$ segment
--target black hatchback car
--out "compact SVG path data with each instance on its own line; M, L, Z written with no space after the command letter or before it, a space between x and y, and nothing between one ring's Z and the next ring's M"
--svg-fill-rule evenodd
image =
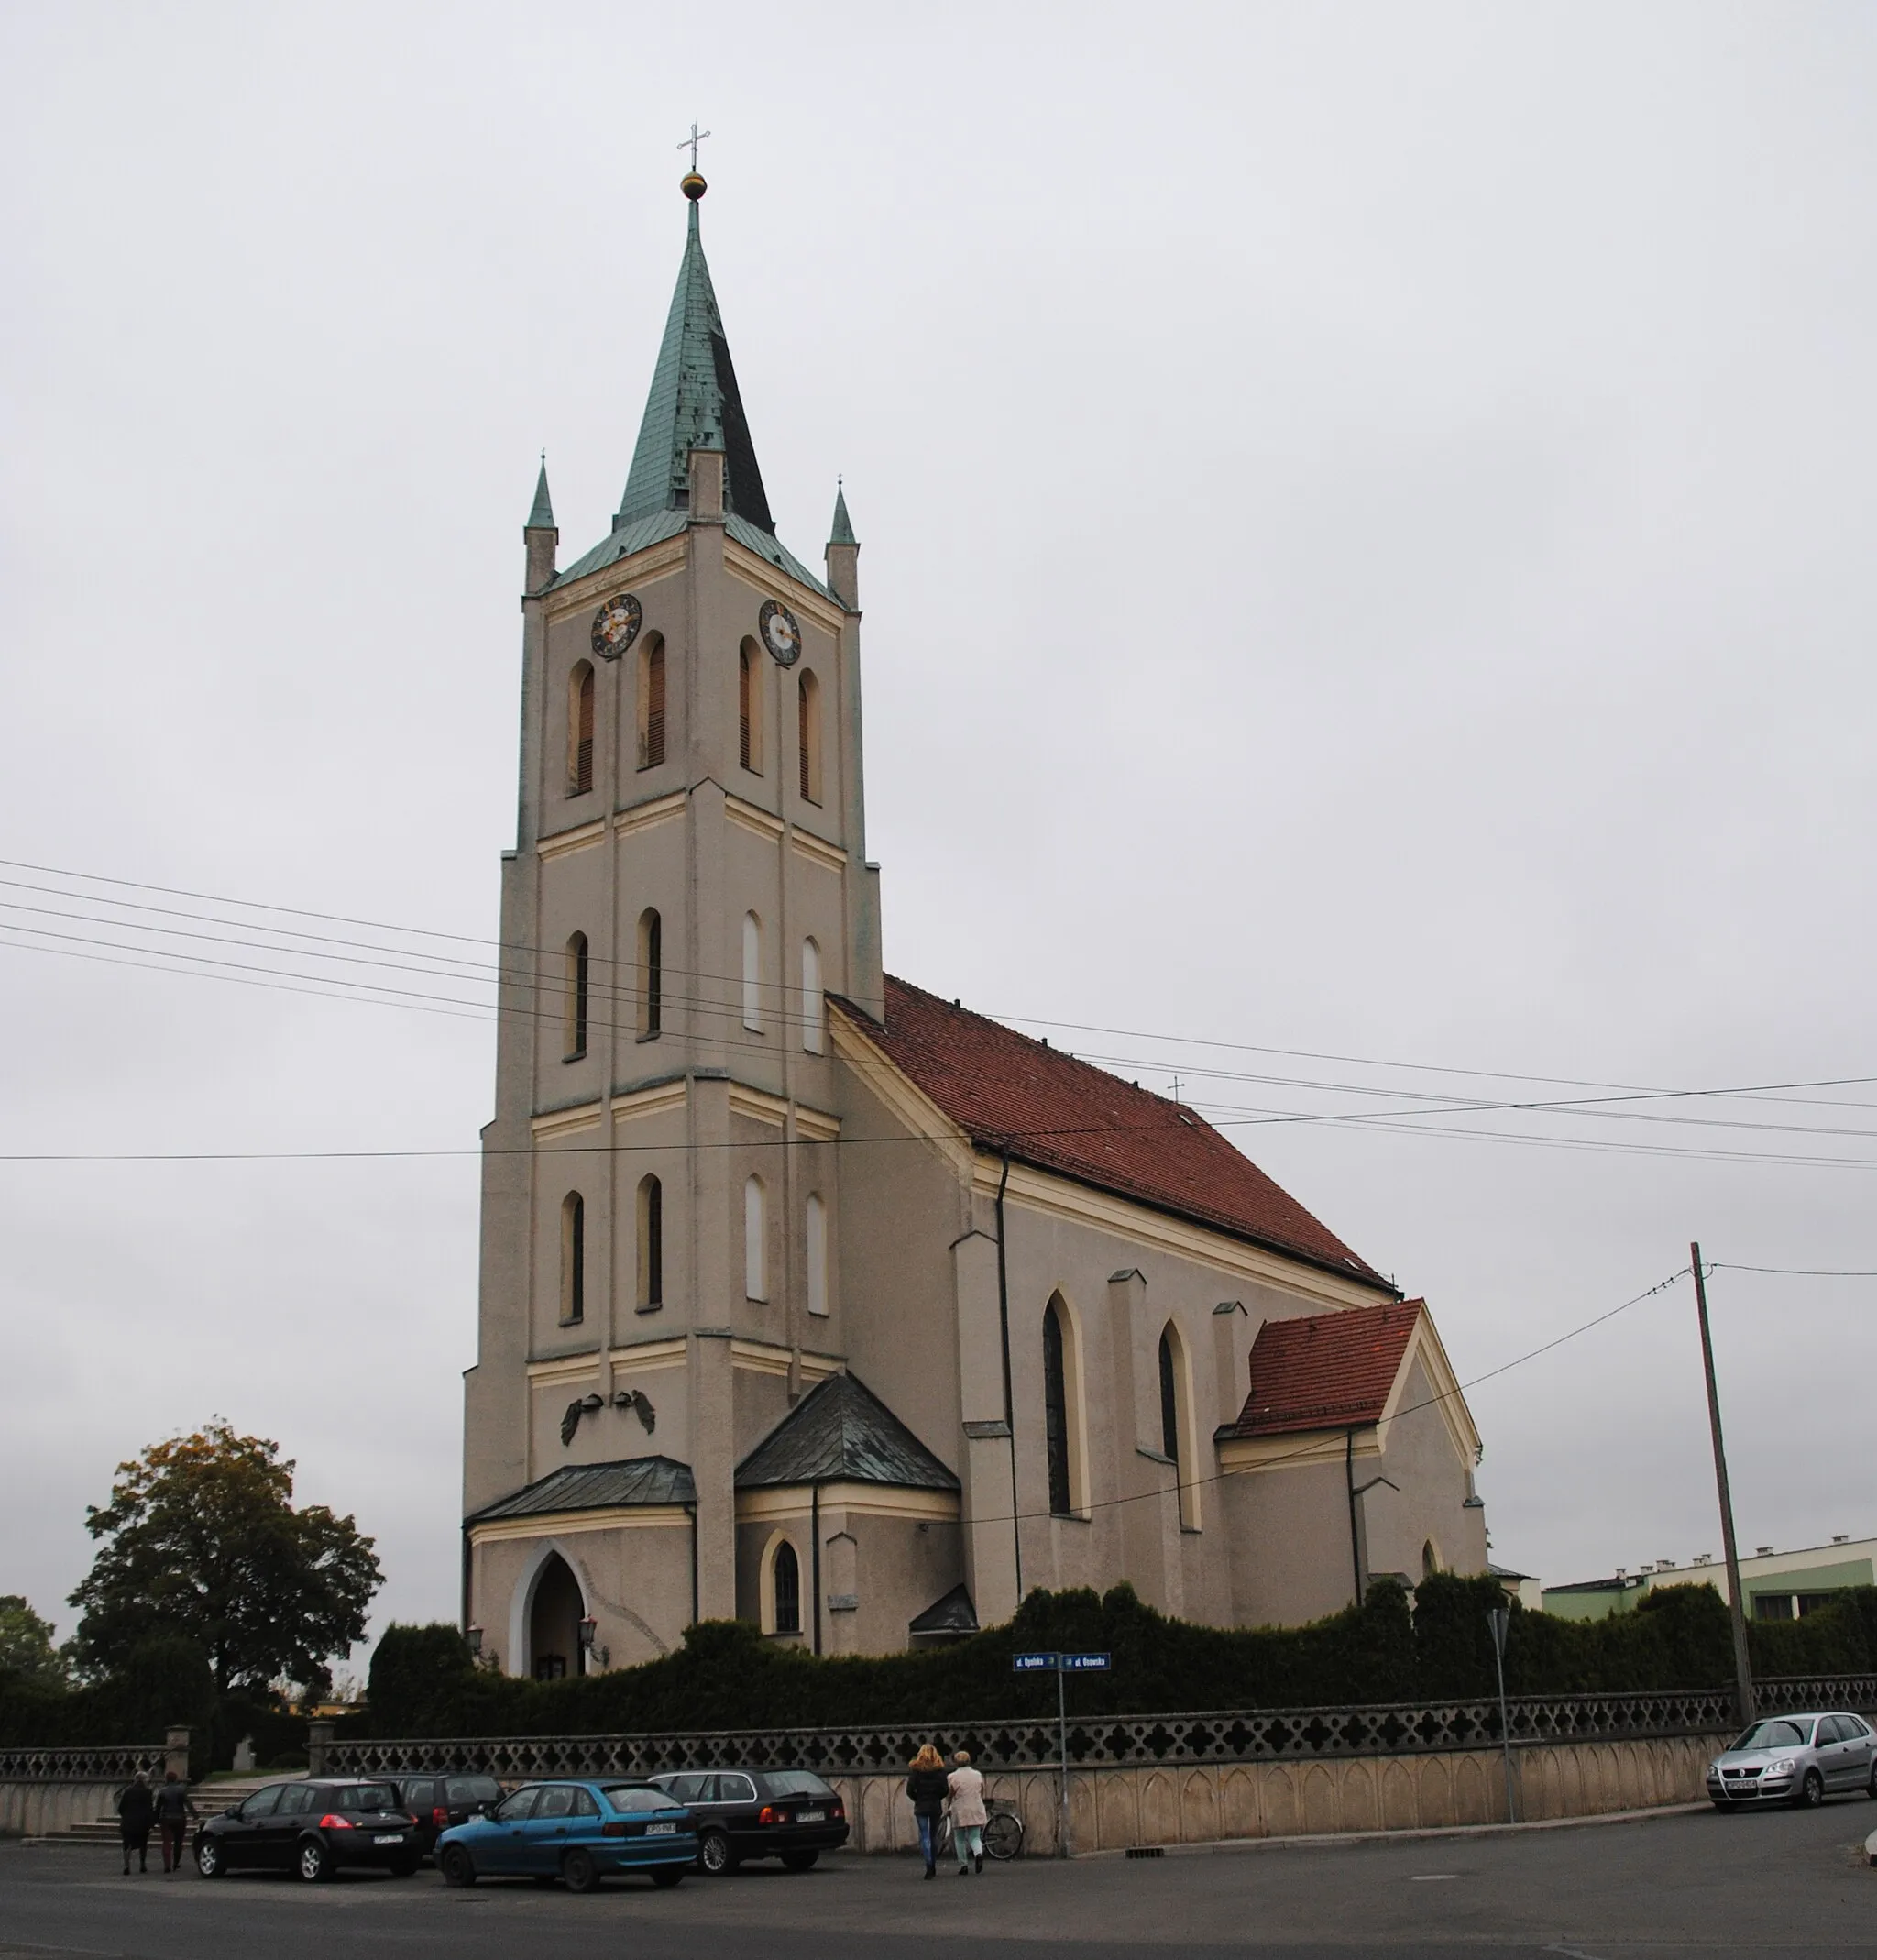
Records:
M433 1856L437 1837L446 1830L495 1809L505 1794L498 1779L486 1774L451 1774L392 1777L400 1802L414 1818L420 1855Z
M328 1880L339 1868L373 1867L401 1877L414 1873L420 1856L414 1820L401 1808L394 1784L382 1780L291 1780L264 1787L243 1802L202 1823L194 1840L194 1855L201 1877L216 1879L234 1868L292 1870L309 1883Z
M709 1876L728 1876L744 1860L777 1857L790 1872L812 1869L822 1851L837 1849L847 1842L850 1829L841 1798L819 1777L805 1770L749 1770L664 1773L648 1780L692 1811L699 1835L698 1868Z

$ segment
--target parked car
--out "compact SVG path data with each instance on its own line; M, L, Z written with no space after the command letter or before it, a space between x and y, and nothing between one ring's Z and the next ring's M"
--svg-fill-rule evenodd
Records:
M1718 1811L1729 1811L1742 1804L1790 1803L1800 1808L1817 1806L1830 1793L1860 1791L1877 1799L1877 1735L1862 1718L1847 1711L1766 1717L1755 1722L1710 1765L1707 1778L1707 1789Z
M503 1799L502 1787L494 1777L477 1774L438 1774L392 1778L401 1802L415 1819L420 1855L430 1856L442 1832L495 1808Z
M416 1870L419 1855L414 1821L400 1805L398 1790L389 1780L302 1779L269 1785L199 1826L192 1849L202 1877L214 1878L238 1868L292 1869L310 1883L329 1879L340 1868L377 1868L404 1877Z
M664 1773L650 1780L687 1807L697 1820L699 1868L709 1876L727 1876L746 1859L778 1857L788 1871L802 1872L812 1868L822 1851L840 1848L851 1834L842 1800L820 1777L806 1770L743 1770Z
M675 1886L697 1855L699 1841L688 1810L647 1782L609 1779L545 1781L524 1785L489 1811L445 1830L437 1840L435 1860L447 1885L470 1886L482 1877L519 1876L562 1880L572 1892L590 1892L610 1873L643 1871L661 1888Z

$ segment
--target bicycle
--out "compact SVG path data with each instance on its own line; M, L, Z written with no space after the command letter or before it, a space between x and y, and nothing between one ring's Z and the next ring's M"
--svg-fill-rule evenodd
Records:
M1004 1799L987 1798L985 1801L988 1822L981 1828L984 1855L996 1862L1008 1862L1021 1855L1026 1833L1023 1820L1015 1804ZM944 1814L936 1855L941 1857L951 1852L953 1838L952 1821L949 1811Z

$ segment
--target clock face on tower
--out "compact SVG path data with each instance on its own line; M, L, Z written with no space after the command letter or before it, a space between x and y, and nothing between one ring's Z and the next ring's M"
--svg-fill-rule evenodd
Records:
M629 592L609 598L595 615L591 633L592 650L598 657L617 659L631 645L640 630L642 615L640 601Z
M764 645L777 662L785 666L792 665L799 656L802 650L801 632L796 618L787 608L774 600L763 602L759 614L759 630Z

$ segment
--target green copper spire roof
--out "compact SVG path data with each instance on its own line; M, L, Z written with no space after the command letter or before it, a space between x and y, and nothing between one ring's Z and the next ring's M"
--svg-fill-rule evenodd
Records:
M726 509L771 536L774 527L701 243L698 206L694 197L688 212L687 240L621 504L614 521L616 529L660 511L684 511L688 500L688 454L693 448L721 449L724 453Z
M830 545L855 545L858 542L853 533L844 499L844 487L838 478L837 501L829 541Z
M556 529L549 490L543 450L533 503L525 528L531 530Z

